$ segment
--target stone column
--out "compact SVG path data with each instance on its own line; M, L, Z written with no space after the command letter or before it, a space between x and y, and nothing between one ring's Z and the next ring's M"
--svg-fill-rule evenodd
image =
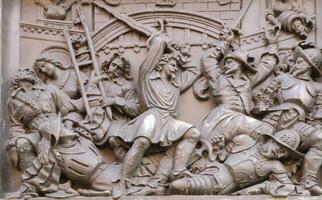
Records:
M322 49L322 11L321 13L322 9L322 0L316 0L316 39L317 47L321 49Z
M0 42L1 40L0 47L0 60L1 64L0 71L0 107L0 123L1 121L0 128L1 126L0 136L1 140L0 145L1 147L4 146L3 145L3 141L4 141L2 136L3 134L2 127L3 121L3 117L1 113L3 113L2 98L2 31L0 31ZM0 196L3 196L1 195L3 192L3 184L2 179L3 175L2 171L4 170L0 169ZM0 27L2 27L2 14L3 8L2 1L0 1ZM3 160L3 152L2 148L1 149L0 154L0 160ZM3 166L2 163L1 164L0 162L1 166Z
M1 130L0 139L0 171L3 184L3 191L16 190L11 185L18 185L12 179L16 176L12 176L13 172L10 171L10 165L9 165L4 146L4 143L7 138L8 129L7 118L8 115L6 107L6 100L8 99L9 89L10 84L13 76L15 72L19 66L20 32L19 24L20 20L20 7L21 3L20 0L1 0L2 6L2 26L1 61L1 66L2 82L0 94L1 98L0 99L1 106L0 109ZM17 179L19 182L19 177L16 177Z

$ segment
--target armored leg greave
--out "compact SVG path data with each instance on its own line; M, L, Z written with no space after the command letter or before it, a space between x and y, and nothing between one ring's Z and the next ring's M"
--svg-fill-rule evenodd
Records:
M170 184L170 191L172 194L191 195L199 195L197 194L208 195L217 194L219 190L217 182L213 176L209 175L199 175L189 178L185 178L179 179L175 181Z

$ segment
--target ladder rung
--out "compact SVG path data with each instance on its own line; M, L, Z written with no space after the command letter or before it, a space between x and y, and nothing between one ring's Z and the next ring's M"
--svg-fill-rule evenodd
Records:
M94 62L91 60L86 60L84 61L80 62L79 61L78 66L84 66L92 64Z

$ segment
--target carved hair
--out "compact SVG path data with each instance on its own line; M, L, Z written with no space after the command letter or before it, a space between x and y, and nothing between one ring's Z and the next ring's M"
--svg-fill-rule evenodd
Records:
M163 69L164 65L168 63L169 61L174 60L177 62L177 58L173 55L175 54L163 54L163 55L160 59L158 63L155 68L157 71L161 71Z
M39 71L40 67L39 62L44 62L53 64L54 66L60 68L58 69L64 70L69 69L65 67L62 63L51 58L41 57L43 58L40 58L36 59L36 60L33 65L33 68L37 76L39 77Z
M133 78L130 74L131 65L128 59L127 59L123 56L117 53L115 53L109 61L105 61L102 63L101 70L105 73L107 73L110 65L115 59L120 59L122 62L123 67L124 77L126 80L132 80Z
M28 81L34 83L32 84L40 83L40 81L32 70L28 68L22 68L18 70L14 77L12 84L12 89L16 89L16 88L20 87L19 84L20 81Z

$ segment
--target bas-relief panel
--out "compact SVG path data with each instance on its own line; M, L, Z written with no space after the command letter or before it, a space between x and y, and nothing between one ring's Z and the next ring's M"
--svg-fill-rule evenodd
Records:
M220 194L231 195L269 194L275 196L306 196L322 194L318 175L321 159L322 140L320 132L321 86L319 81L322 59L321 50L315 47L319 34L316 22L322 18L316 11L320 3L315 1L279 0L258 1L254 0L197 0L95 0L21 0L20 40L20 66L6 75L12 84L6 95L8 99L8 116L6 120L8 138L5 146L13 171L19 175L10 177L14 183L21 177L21 183L16 186L17 192L7 194L6 198L31 197L111 196L115 198L134 195L216 195Z

